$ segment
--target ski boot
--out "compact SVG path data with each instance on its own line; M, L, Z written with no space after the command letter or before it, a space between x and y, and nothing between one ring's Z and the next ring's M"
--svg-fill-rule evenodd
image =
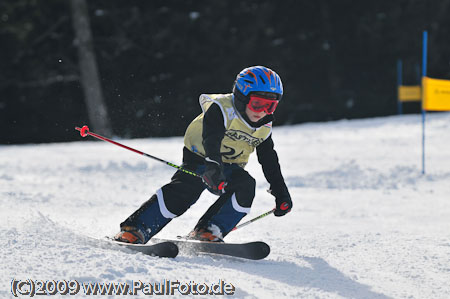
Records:
M211 242L224 242L223 239L221 231L216 225L212 224L211 224L206 228L196 228L188 234L187 239Z
M120 232L114 237L114 240L118 242L128 243L135 244L144 244L144 235L138 230L134 227L130 226L125 226L123 227L122 227Z

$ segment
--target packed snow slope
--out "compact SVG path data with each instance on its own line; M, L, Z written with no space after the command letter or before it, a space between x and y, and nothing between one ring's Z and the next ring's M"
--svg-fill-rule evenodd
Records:
M12 297L11 280L45 280L89 282L134 282L156 283L168 280L184 283L211 284L223 281L235 286L235 298L450 298L450 113L428 114L426 126L426 175L421 175L421 121L418 115L401 116L278 127L274 129L273 136L285 179L294 201L293 211L285 217L268 216L228 235L226 242L262 240L271 245L271 254L264 260L252 261L182 252L176 259L161 259L118 249L98 240L116 233L121 222L134 211L161 186L169 181L174 170L163 164L110 144L88 137L78 142L34 145L0 146L0 241L1 274L0 297ZM181 137L120 140L124 144L175 163L181 163L183 141ZM172 221L158 236L168 238L187 234L215 198L206 191L199 200L188 212ZM274 207L274 198L265 191L269 187L254 155L246 169L257 179L256 197L250 214L243 221L250 219ZM79 134L75 130L67 134ZM77 296L85 296L81 290Z

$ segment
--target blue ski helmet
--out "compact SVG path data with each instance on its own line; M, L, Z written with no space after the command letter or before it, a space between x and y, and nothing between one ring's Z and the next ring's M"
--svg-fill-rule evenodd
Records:
M253 66L244 69L237 75L235 83L235 87L244 97L248 98L248 95L252 92L268 92L277 94L277 99L280 100L283 94L283 87L281 79L277 73L270 69L266 67L262 66Z

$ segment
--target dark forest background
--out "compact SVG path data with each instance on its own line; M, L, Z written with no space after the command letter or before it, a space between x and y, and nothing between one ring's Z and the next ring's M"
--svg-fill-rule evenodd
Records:
M74 127L88 124L92 131L125 138L182 135L187 125L201 111L197 97L202 93L230 93L236 74L246 66L264 65L276 70L283 80L285 94L277 110L275 125L392 115L396 113L396 65L398 58L403 60L403 84L418 85L421 71L422 31L428 29L428 76L450 79L450 0L402 0L396 1L320 0L316 1L284 0L212 0L116 1L106 0L86 1L92 37L92 46L86 48L93 51L109 121L106 128L98 128L90 121L81 79L79 43L73 21L74 3L81 0L1 0L0 6L0 140L2 144L69 141L81 138ZM421 111L418 102L404 105L404 112L415 113Z

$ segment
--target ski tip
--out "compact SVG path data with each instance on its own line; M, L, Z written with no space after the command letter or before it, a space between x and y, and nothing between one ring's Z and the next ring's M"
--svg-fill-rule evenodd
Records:
M253 245L254 246L258 248L258 254L254 255L251 259L258 260L266 258L270 253L271 250L269 245L267 243L260 241L254 241L256 242L251 242Z
M160 246L164 246L165 248L164 253L159 255L159 257L163 257L174 258L178 255L179 251L179 249L177 245L171 242L162 242Z
M265 254L264 258L268 256L269 255L271 250L270 251L270 246L267 244L263 242L261 243L264 243L260 246L262 246L265 253Z
M178 247L175 243L168 241L150 244L135 244L120 242L108 237L107 238L109 241L121 247L125 248L151 256L159 257L164 258L174 258L178 255L179 251Z

